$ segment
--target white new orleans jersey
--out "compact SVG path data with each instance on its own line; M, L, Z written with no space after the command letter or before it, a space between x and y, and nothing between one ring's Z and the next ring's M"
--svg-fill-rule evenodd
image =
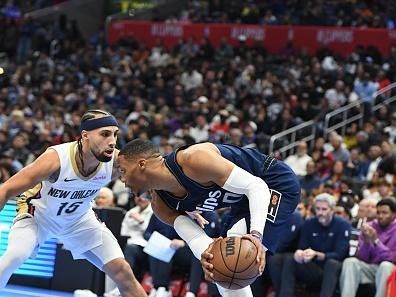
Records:
M37 223L39 230L39 240L41 244L50 234L64 241L65 245L72 249L78 250L77 245L84 243L89 246L95 245L100 240L92 234L91 238L83 238L82 231L94 228L98 226L98 221L91 207L92 201L100 189L108 184L111 180L113 165L113 158L110 162L100 163L97 169L91 175L86 177L82 176L77 167L76 158L77 142L70 142L50 147L49 149L54 149L58 154L60 162L60 171L56 182L44 181L22 194L17 203L17 215L16 220L28 216L32 216Z

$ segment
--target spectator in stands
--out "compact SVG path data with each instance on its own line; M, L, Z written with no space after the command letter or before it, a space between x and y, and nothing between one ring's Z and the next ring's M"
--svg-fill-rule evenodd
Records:
M356 218L355 219L352 223L352 226L357 228L360 229L361 225L364 223L373 221L377 216L377 211L376 207L378 200L374 198L364 198L359 202L359 206Z
M335 198L327 193L316 195L314 203L315 217L307 220L302 227L298 247L294 254L287 257L284 260L280 284L276 284L280 289L279 296L285 297L294 295L294 285L296 279L312 286L316 287L321 283L320 292L320 297L333 296L337 284L339 272L341 271L342 261L348 254L350 232L351 228L350 223L339 217L334 215L334 208L336 204Z
M348 161L345 165L344 175L349 178L354 179L358 179L359 173L361 169L362 163L360 155L359 150L358 148L352 148L350 151L350 157Z
M388 198L394 197L394 194L392 190L392 186L390 182L388 182L386 178L379 178L378 184L378 188L379 200L383 199Z
M11 177L12 173L12 169L10 165L5 162L1 161L0 162L0 184L5 182L6 181Z
M317 164L316 169L317 167L316 171L319 176L321 179L323 181L329 177L331 175L334 161L335 161L334 157L331 152L324 152L320 157L316 164Z
M181 78L181 83L183 86L186 92L188 92L202 85L203 81L203 77L202 74L191 65L187 65L186 67L186 71L182 73Z
M27 135L23 131L19 131L14 137L11 144L11 148L14 153L14 157L22 164L27 166L27 162L30 152L27 147L29 144L29 139Z
M114 195L111 189L107 188L108 187L104 187L100 189L95 199L95 207L100 208L110 207L114 207L115 206L114 199Z
M337 203L334 210L334 214L341 217L342 218L347 221L351 222L352 216L352 215L349 208L346 204L341 202L337 202Z
M294 118L293 117L289 108L286 108L281 111L274 124L273 131L274 135L275 134L293 127L296 125L297 125L297 120Z
M301 94L300 104L299 102L299 104L295 110L294 114L295 114L296 118L300 120L301 121L307 121L312 120L318 115L319 111L313 106L312 105L310 95L307 91Z
M373 175L375 174L376 170L382 159L381 156L381 149L379 145L371 145L368 154L369 159L362 165L360 175L364 181L365 180L369 181L373 179Z
M233 47L231 46L225 37L221 37L219 46L215 51L215 56L214 58L216 62L219 66L221 65L230 58L233 57L234 51Z
M386 297L386 282L388 277L395 268L396 260L396 202L392 199L383 199L377 203L377 220L362 225L356 257L349 258L344 261L340 278L340 288L342 297L355 296L358 288L359 284L371 283L376 285L376 297Z
M334 155L335 160L338 160L344 163L346 163L348 162L350 157L350 153L347 148L343 146L343 139L341 135L335 134L332 138L331 136L330 142L333 150L332 151L333 157Z
M149 255L149 270L152 277L153 287L151 291L149 296L164 297L169 297L170 295L169 288L172 269L172 262L168 263L155 258ZM144 238L148 241L154 231L158 232L171 240L171 247L178 251L181 251L181 255L184 259L184 263L190 263L193 256L188 253L188 248L183 240L182 241L173 228L167 225L162 222L153 214L150 219L149 224L146 229L144 233ZM176 255L174 255L173 258L174 259Z
M185 243L178 235L172 227L161 222L157 217L152 215L149 224L144 234L144 237L147 241L155 230L171 240L171 247L177 251L169 263L164 262L153 257L149 256L150 273L152 277L153 285L153 290L151 291L149 296L162 297L170 297L169 287L171 278L171 274L177 267L179 273L189 272L189 278L191 285L186 297L193 297L197 295L203 274L203 271L199 261L193 256L189 248ZM203 217L210 223L205 225L205 231L209 236L218 237L220 234L219 215L215 212L208 212L203 214Z
M390 125L384 128L384 132L388 135L389 139L388 137L390 143L395 145L396 143L396 112L393 112L391 116L391 121Z
M204 142L208 140L209 138L209 125L208 125L206 117L202 114L198 114L195 118L195 125L190 128L189 134L194 138L195 142Z
M243 133L241 137L241 145L244 146L253 146L254 148L256 141L256 136L257 126L255 122L251 121L248 122L248 123L244 125L243 129Z
M133 270L138 281L142 281L144 272L148 269L148 261L147 254L143 252L143 248L146 246L147 242L143 235L146 230L153 212L151 207L150 196L150 192L146 192L139 195L135 195L134 200L136 206L129 210L126 214L122 223L121 231L121 235L129 237L124 250L125 257Z
M218 115L214 117L213 122L211 126L211 132L215 134L216 135L223 135L221 136L228 134L229 130L230 130L230 126L227 120L230 115L228 111L229 110L223 109L219 111Z
M243 134L242 131L238 128L231 128L229 134L229 143L234 145L242 147L243 146L242 142L242 138Z
M305 220L309 217L310 210L309 207L310 207L308 199L301 199L301 200L295 209L299 212L302 219Z
M326 182L330 181L333 187L334 192L333 190L334 195L338 198L341 192L341 184L344 178L344 164L341 160L336 160L333 164L330 175L323 179L323 184L324 182L323 187Z
M363 102L367 102L371 104L374 103L374 95L377 90L377 85L372 81L371 80L369 73L366 72L363 74L361 79L357 78L354 83L354 90L359 97L360 100L363 100ZM370 108L370 104L366 106Z
M284 162L289 166L290 166L297 176L305 176L307 173L307 166L308 162L312 160L311 156L308 155L308 146L306 142L302 141L298 143L296 153L287 157Z
M335 87L326 91L325 96L326 101L327 99L328 106L330 110L334 110L341 107L342 106L347 102L346 97L344 91L344 82L340 80L336 80Z
M285 239L283 242L281 242L277 250L276 254L267 258L267 263L265 268L269 274L275 291L278 297L281 290L280 286L284 260L288 255L292 255L295 251L297 249L297 245L301 228L304 222L304 218L299 211L295 211L288 222L288 226L289 226L287 235L283 235ZM257 294L256 296L260 296L263 294ZM252 289L255 287L253 285Z

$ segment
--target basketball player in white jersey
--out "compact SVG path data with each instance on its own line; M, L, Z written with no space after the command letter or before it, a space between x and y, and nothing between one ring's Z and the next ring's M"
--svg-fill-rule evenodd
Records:
M4 288L13 272L23 264L30 256L34 256L39 246L50 236L58 238L72 253L74 259L85 258L108 275L117 285L123 297L142 297L147 295L135 277L129 265L125 260L122 251L115 238L107 227L97 219L90 204L100 189L118 176L114 161L118 156L118 152L115 148L118 129L117 121L110 113L99 110L90 110L82 117L80 127L81 136L77 142L72 142L50 147L31 164L27 166L0 186L0 211L10 197L20 195L17 205L17 214L10 232L8 246L5 253L0 259L0 290Z

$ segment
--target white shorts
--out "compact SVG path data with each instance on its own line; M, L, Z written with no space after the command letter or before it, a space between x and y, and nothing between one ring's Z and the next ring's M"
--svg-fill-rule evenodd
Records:
M17 232L20 227L25 227L28 225L36 225L38 228L31 228L37 233L31 235L37 237L39 245L43 243L48 238L52 236L56 238L63 244L66 249L70 250L74 259L86 259L96 266L100 269L106 264L112 260L119 258L124 258L123 253L116 239L109 229L103 223L98 220L93 212L88 214L81 220L66 230L60 235L50 233L45 226L47 225L37 216L16 220L12 228L12 232Z

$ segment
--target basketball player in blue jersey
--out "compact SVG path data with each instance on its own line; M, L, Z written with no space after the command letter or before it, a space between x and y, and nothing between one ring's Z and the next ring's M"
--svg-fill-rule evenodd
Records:
M206 143L196 144L179 148L164 158L150 141L137 139L130 142L120 151L118 159L119 170L126 185L136 192L142 192L152 189L156 190L151 202L154 212L162 221L173 226L180 236L187 242L195 256L200 259L207 279L213 281L212 266L208 261L214 256L209 252L214 241L207 236L200 226L206 223L200 213L226 207L231 207L227 236L242 236L252 241L258 249L258 259L261 274L265 265L265 249L274 253L281 238L287 221L297 206L300 196L300 186L297 178L291 169L282 162L251 148L240 148L236 146ZM249 286L238 290L229 290L217 286L222 296L233 297L244 297L253 296Z
M34 255L40 245L50 236L58 238L72 253L74 259L85 258L112 278L117 285L122 296L129 297L142 297L147 295L136 279L129 265L125 260L122 251L115 238L107 227L97 219L90 204L99 190L113 179L119 177L118 171L113 168L119 151L115 149L116 139L119 128L116 120L110 113L99 110L90 110L82 117L80 127L81 136L77 142L66 143L50 147L31 164L27 166L0 186L0 211L9 198L17 195L21 196L17 203L17 214L10 232L7 250L0 259L0 290L4 288L12 273L30 257Z

